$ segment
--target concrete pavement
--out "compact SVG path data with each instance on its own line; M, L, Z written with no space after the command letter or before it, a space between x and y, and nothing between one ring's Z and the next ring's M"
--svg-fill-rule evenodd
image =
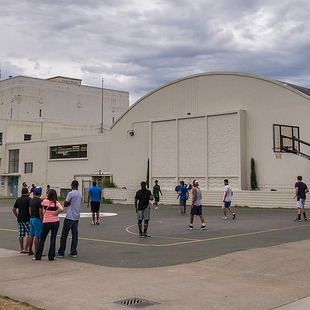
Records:
M131 309L114 302L135 297L159 303L146 309L210 309L233 310L237 309L266 310L274 309L289 310L310 309L310 269L307 259L310 255L310 245L309 240L259 249L241 251L197 262L165 267L149 268L118 268L101 266L79 262L73 259L66 258L51 262L45 260L39 261L32 261L26 256L10 250L0 250L1 277L0 294L9 296L49 310L72 309L116 309Z
M117 310L134 309L114 302L135 297L157 303L144 309L173 309L268 310L274 309L289 310L310 309L310 267L307 260L310 255L310 222L292 222L297 210L287 210L237 209L237 220L221 221L219 208L203 208L207 226L207 231L200 231L197 218L194 231L186 231L187 217L179 216L177 207L165 207L152 212L150 231L152 238L140 239L136 236L136 221L132 206L103 206L104 211L114 211L119 215L108 219L102 218L101 223L98 227L91 227L89 219L80 219L80 237L78 258L60 258L50 263L45 256L41 261L32 261L28 255L19 254L16 222L12 216L10 202L0 202L0 294L50 310L67 309L98 309Z

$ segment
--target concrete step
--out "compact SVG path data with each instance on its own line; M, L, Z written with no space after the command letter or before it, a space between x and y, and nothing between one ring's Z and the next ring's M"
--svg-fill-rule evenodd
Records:
M294 190L291 191L234 191L232 206L238 205L239 206L257 207L266 208L296 208L296 200L293 199L294 194ZM113 200L114 203L127 204L133 204L135 195L137 189L119 188L112 189L108 188L104 188L104 197ZM202 200L204 206L222 206L223 191L207 190L202 190L203 199ZM160 204L169 205L178 205L177 194L174 190L163 190L163 196L160 196ZM310 199L306 201L306 207L310 207ZM190 204L191 196L190 196L188 204Z

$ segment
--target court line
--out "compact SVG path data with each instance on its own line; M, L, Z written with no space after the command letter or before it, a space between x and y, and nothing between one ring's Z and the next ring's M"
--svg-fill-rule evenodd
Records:
M263 234L272 232L289 230L296 229L304 227L309 227L309 223L308 225L293 226L275 229L271 229L260 231L245 233L241 234L229 235L225 236L208 238L204 239L194 239L190 240L186 239L187 241L173 243L165 244L156 244L148 243L148 244L129 242L98 239L83 237L79 237L79 240L83 240L90 241L107 243L116 244L130 245L146 247L165 247L172 246L181 245L200 242L205 242L218 240L222 240L232 238L248 236L255 235ZM17 232L17 230L7 229L1 229L0 227L0 231L6 231Z

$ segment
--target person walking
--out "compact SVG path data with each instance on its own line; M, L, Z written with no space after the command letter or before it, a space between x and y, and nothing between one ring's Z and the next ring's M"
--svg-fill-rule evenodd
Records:
M184 181L180 181L180 184L177 199L180 198L179 200L179 204L181 212L181 215L186 215L186 201L187 201L189 196L189 192L186 186L185 185Z
M43 226L38 250L35 254L34 260L41 260L42 255L44 248L44 244L46 239L49 232L51 232L50 243L48 254L48 260L51 261L55 260L56 238L59 226L59 219L58 214L64 211L62 206L57 199L57 194L55 190L51 189L48 194L47 199L44 199L42 203L43 209L44 207Z
M60 242L60 246L57 253L56 252L56 257L64 257L66 246L67 238L70 230L71 230L72 238L71 245L71 249L69 253L69 257L77 257L78 232L78 227L80 216L80 212L82 199L82 195L78 188L79 184L77 180L73 180L71 184L72 191L68 193L64 203L64 207L67 208L67 214L63 224L63 227Z
M41 235L43 224L43 214L42 199L40 198L42 194L42 188L40 187L36 187L33 192L34 197L30 200L30 205L29 209L31 217L30 220L30 236L29 251L28 255L32 255L38 251L39 243L39 242ZM33 254L32 248L33 242L35 247L35 251Z
M188 227L189 231L193 229L193 225L194 215L198 215L200 217L201 223L202 224L200 229L202 230L206 230L206 227L203 215L202 214L202 195L200 187L199 189L199 184L197 180L194 180L193 183L192 196L192 201L190 217L190 223Z
M22 195L15 202L12 210L14 214L17 219L18 225L19 241L20 249L20 253L25 254L23 253L28 253L29 244L30 240L29 236L30 232L30 218L29 207L30 199L28 189L27 187L23 187L22 190ZM26 243L24 248L24 238L26 235L26 233L28 237Z
M233 220L234 218L235 220L236 215L233 211L231 207L231 202L233 194L232 188L229 184L228 179L225 179L224 182L225 190L224 188L223 204L223 208L222 206L224 216L221 218L225 220L227 219L227 209L231 212Z
M102 192L101 188L97 186L97 182L94 181L92 184L94 185L88 189L88 197L87 208L89 208L89 203L91 202L92 221L92 225L99 225L99 216L100 204L101 200ZM95 215L96 217L96 222L95 219Z
M307 186L303 181L302 183L302 176L297 176L297 181L295 184L295 194L294 198L298 197L297 198L297 208L298 212L297 217L295 220L300 222L301 220L301 213L303 213L304 220L307 221L306 213L305 211L305 207L306 193L310 192Z
M153 195L155 202L155 209L159 209L158 205L159 199L160 201L160 196L159 194L163 195L159 184L158 185L158 180L155 180L155 185L153 187Z
M137 215L139 234L140 237L148 237L147 233L148 225L150 217L150 213L149 200L153 200L153 196L151 192L151 191L146 188L146 182L142 180L141 185L141 189L136 192L135 199L135 208ZM144 219L144 230L142 233L142 223Z

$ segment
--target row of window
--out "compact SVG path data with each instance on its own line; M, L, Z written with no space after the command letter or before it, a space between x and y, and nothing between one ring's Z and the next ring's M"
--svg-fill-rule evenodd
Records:
M80 145L76 145L56 146L50 147L50 159L65 159L70 158L68 159L81 158L87 158L87 144L82 144ZM19 149L15 149L17 150L9 150L9 173L18 173L19 171ZM24 173L33 173L33 163L31 162L28 162L24 163Z

